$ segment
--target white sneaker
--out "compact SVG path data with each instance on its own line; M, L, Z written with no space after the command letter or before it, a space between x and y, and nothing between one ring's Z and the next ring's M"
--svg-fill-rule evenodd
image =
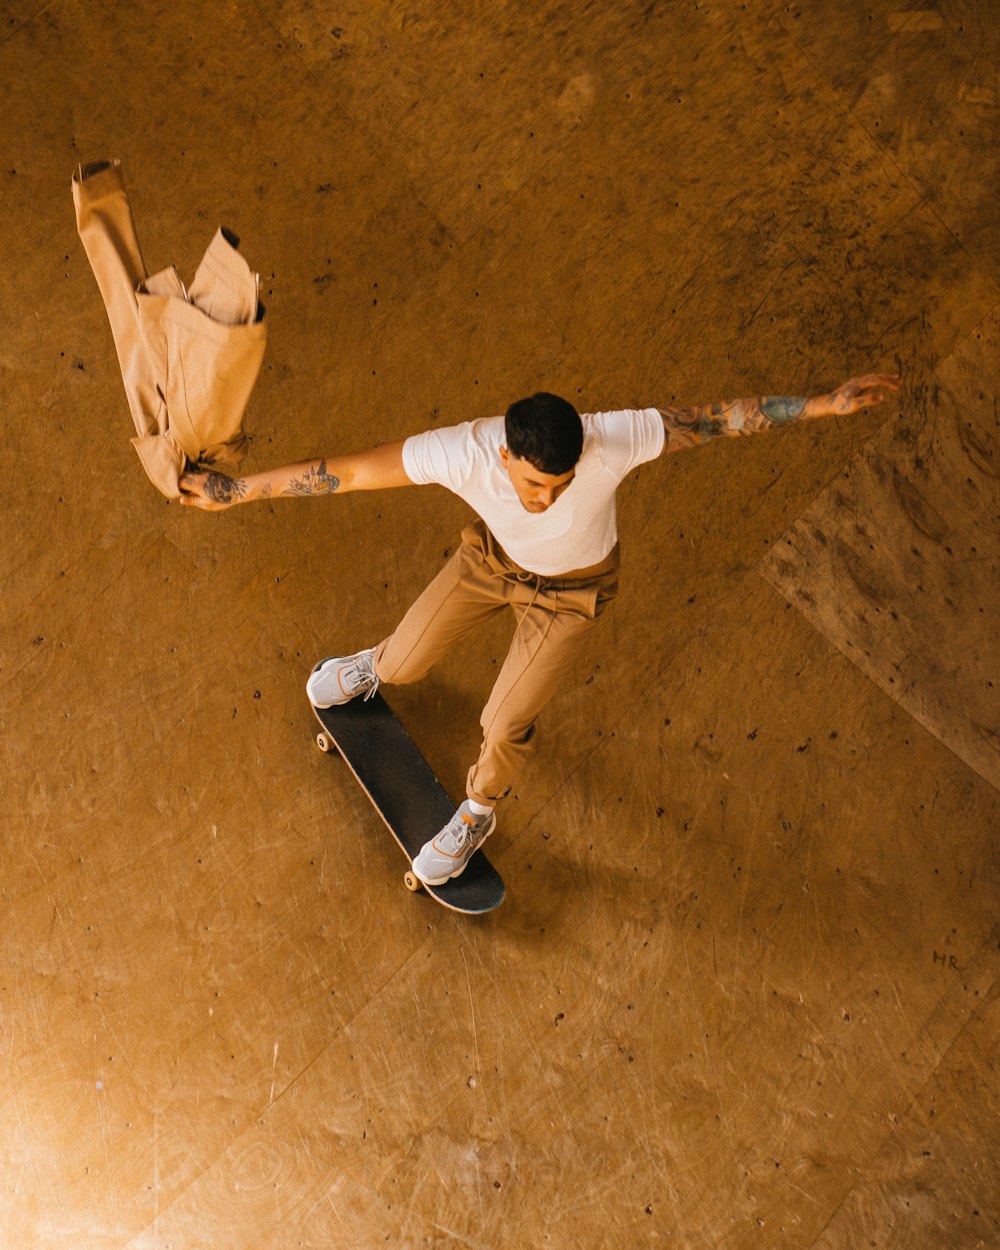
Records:
M307 696L315 708L325 708L346 703L362 693L366 700L372 697L379 685L379 680L374 670L375 647L347 657L332 657L319 662L313 669L306 686Z
M413 862L413 872L425 885L441 885L464 872L471 857L495 828L496 818L494 811L482 815L474 813L466 799L460 806L453 817L433 839L425 844Z

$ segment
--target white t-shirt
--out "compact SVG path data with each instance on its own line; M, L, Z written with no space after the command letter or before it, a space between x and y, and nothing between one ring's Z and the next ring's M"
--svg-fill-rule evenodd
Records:
M543 513L529 513L521 503L500 457L500 447L506 445L504 417L485 418L412 436L403 443L403 467L411 481L419 485L438 483L463 498L478 514L516 565L543 576L554 576L598 564L610 553L617 541L615 491L622 479L635 467L660 455L664 445L664 426L658 410L644 409L581 415L585 442L572 484Z

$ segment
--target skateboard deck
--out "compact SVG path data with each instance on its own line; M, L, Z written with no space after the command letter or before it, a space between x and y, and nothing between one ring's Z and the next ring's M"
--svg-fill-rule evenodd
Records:
M344 705L313 711L322 728L315 741L321 751L340 754L410 863L424 844L454 815L456 804L445 791L406 730L379 692L368 700L356 699ZM410 891L424 890L443 906L469 915L490 912L501 904L506 891L502 880L481 849L474 854L464 872L443 885L426 886L409 870L403 882Z

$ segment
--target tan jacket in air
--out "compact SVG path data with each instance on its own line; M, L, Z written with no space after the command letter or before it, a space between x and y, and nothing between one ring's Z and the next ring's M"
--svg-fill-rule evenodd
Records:
M169 498L179 497L178 479L188 463L232 467L245 453L244 411L262 362L267 333L258 296L259 275L252 273L224 230L218 230L200 264L189 289L172 267L148 277L142 258L119 162L103 161L77 168L72 184L78 230L107 309L125 388L137 435L132 441L150 479Z

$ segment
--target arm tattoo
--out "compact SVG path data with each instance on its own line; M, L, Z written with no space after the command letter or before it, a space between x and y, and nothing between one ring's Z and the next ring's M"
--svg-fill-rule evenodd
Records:
M802 415L805 405L805 399L801 397L764 397L760 402L761 409L768 420L774 424L781 424L798 419Z
M228 504L242 500L247 495L247 488L245 482L241 479L235 479L223 474L213 472L208 474L204 488L206 497L214 502Z
M318 467L311 467L301 477L292 479L289 483L280 493L285 496L298 496L321 495L335 492L341 485L340 479L327 472L327 464L325 459L320 461Z
M690 407L671 407L658 410L664 425L666 441L664 450L675 451L697 446L726 433L725 405L716 404Z
M804 412L806 400L800 397L759 397L686 407L674 407L658 409L664 426L666 437L664 451L677 451L700 445L718 437L746 435L798 419Z

